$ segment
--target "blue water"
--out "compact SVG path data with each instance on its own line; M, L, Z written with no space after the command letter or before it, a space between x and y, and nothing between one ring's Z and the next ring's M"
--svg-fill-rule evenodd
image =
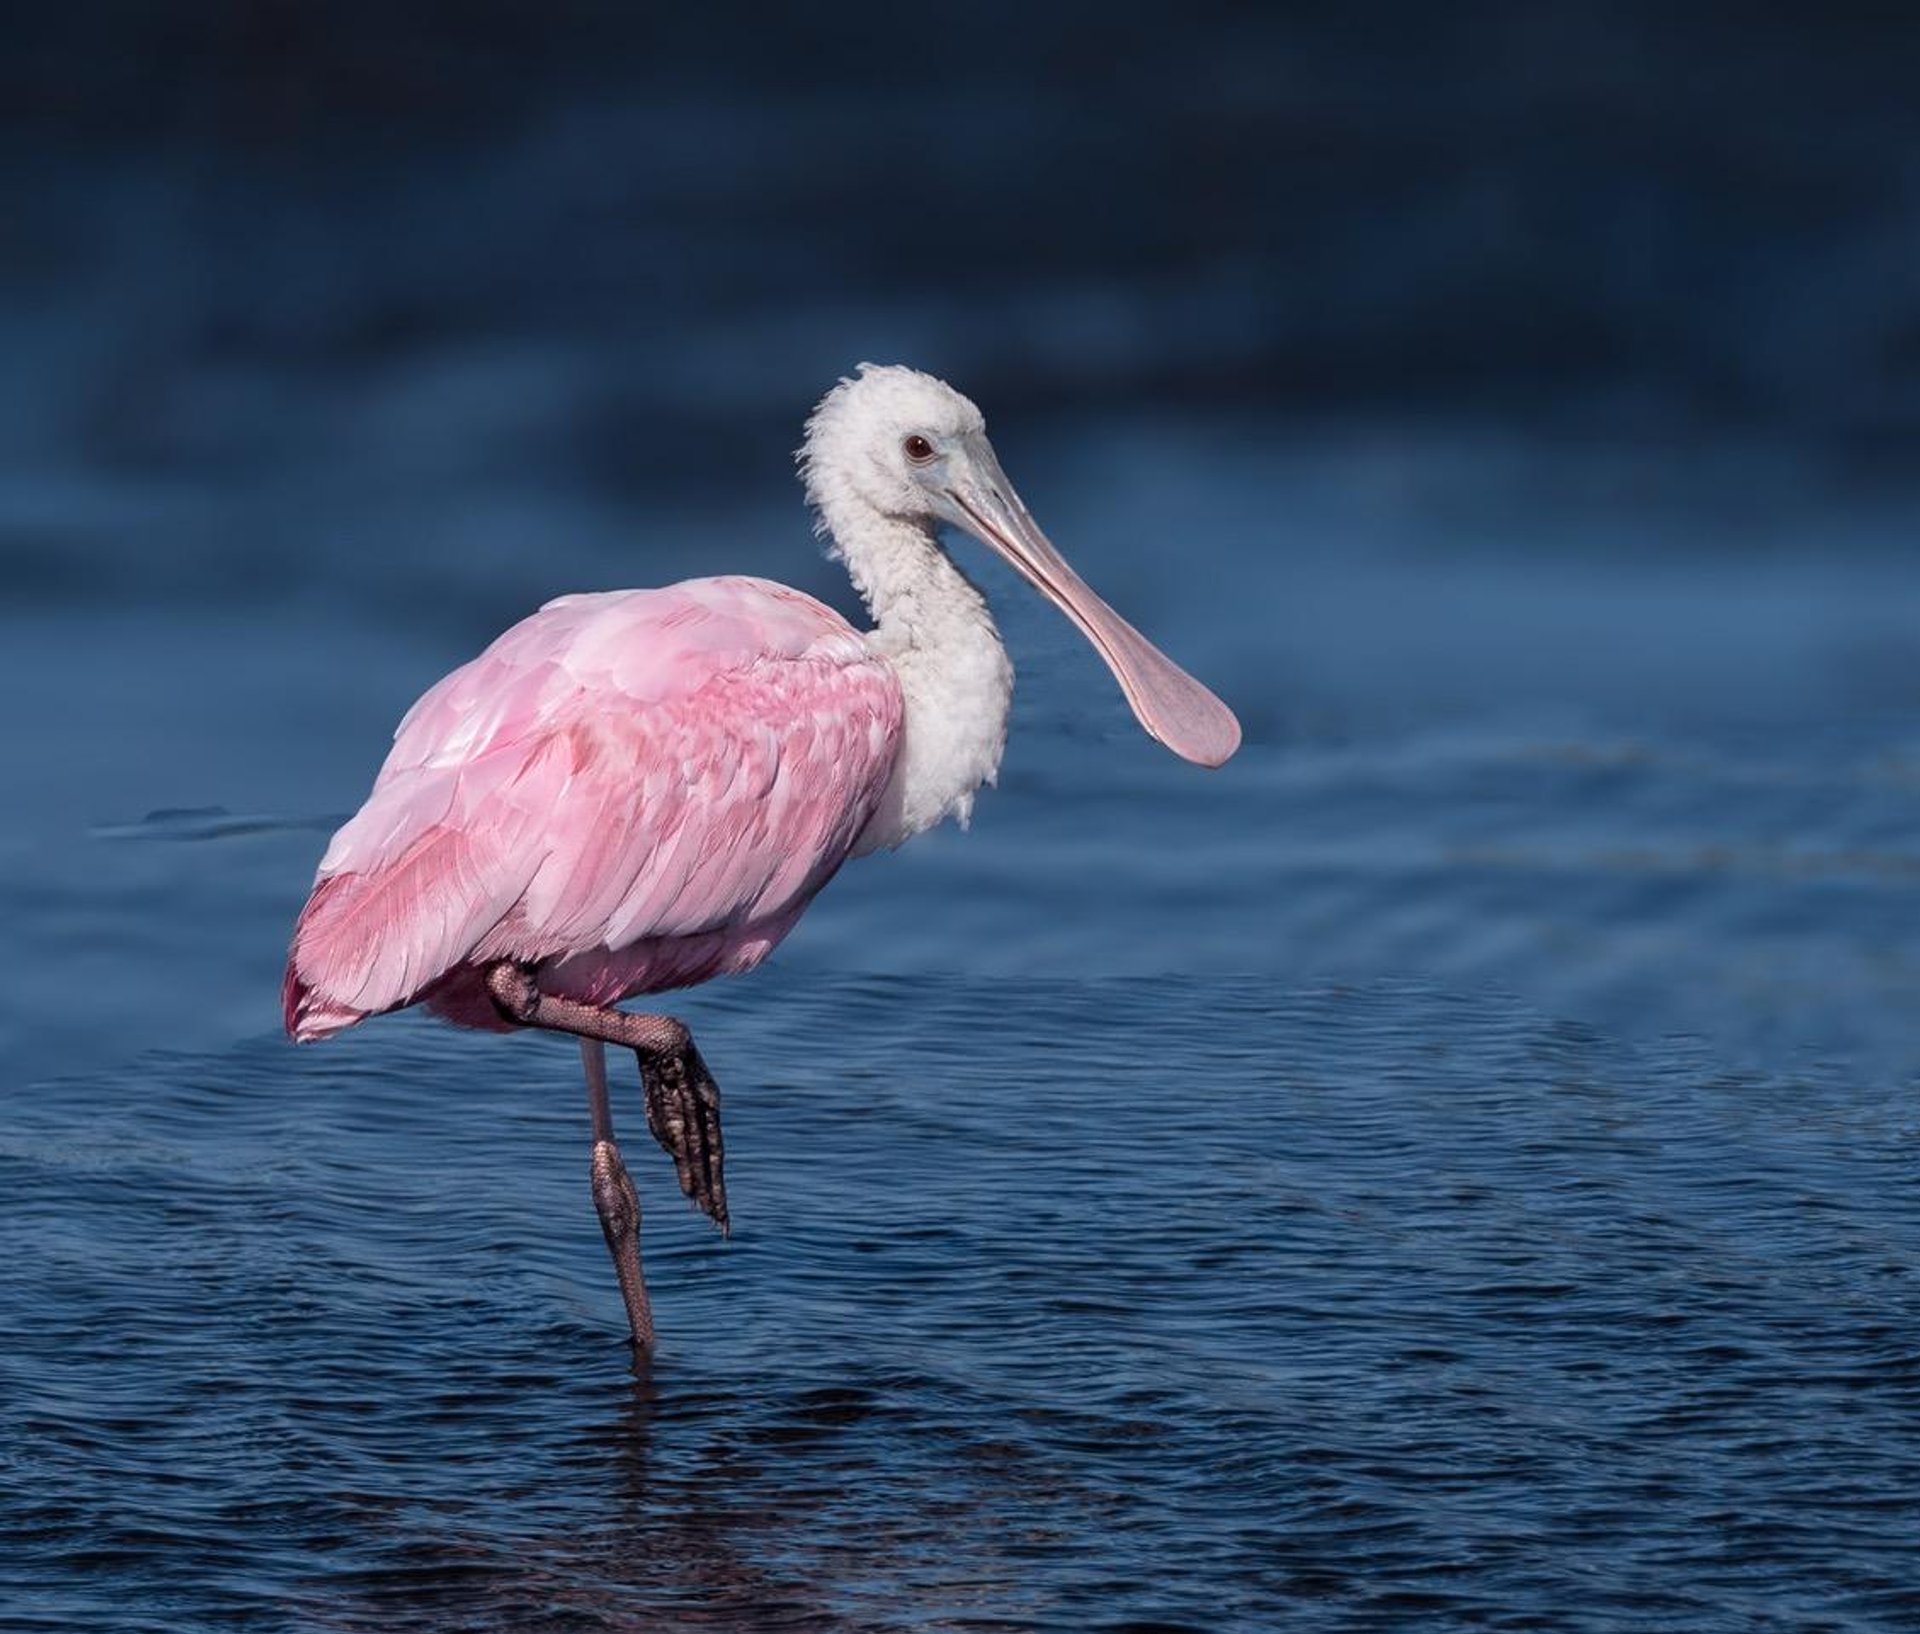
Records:
M1013 743L975 822L843 873L769 968L678 1002L725 1092L733 1240L685 1211L619 1080L663 1346L636 1378L586 1186L586 1116L572 1049L390 1017L310 1051L277 1037L280 952L326 834L363 793L393 722L420 688L550 593L725 569L773 573L851 604L813 549L776 441L751 480L671 503L491 480L473 426L384 484L275 453L274 485L13 478L18 598L0 610L1 907L11 950L0 1023L0 1625L55 1629L1896 1629L1920 1622L1913 1544L1920 1497L1920 667L1911 500L1754 443L1664 452L1499 425L1289 422L1221 411L1016 417L998 436L1004 463L1069 557L1242 712L1248 747L1217 775L1186 768L1144 740L1069 629L975 555L1020 667ZM434 395L418 376L375 392L387 426ZM519 363L474 364L507 403Z

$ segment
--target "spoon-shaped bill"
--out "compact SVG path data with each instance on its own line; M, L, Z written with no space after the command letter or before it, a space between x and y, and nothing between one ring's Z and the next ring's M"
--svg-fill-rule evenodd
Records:
M1211 767L1224 763L1240 747L1241 729L1233 713L1215 694L1169 659L1080 579L1038 528L989 449L975 448L972 459L944 492L958 511L952 519L991 547L1064 612L1095 647L1118 681L1137 719L1149 735L1188 761Z

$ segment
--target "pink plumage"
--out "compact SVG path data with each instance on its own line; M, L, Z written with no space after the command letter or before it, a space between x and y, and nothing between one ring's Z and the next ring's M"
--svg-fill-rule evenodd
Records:
M514 627L424 695L404 719L365 806L333 837L294 933L284 992L287 1030L300 1040L321 1039L370 1015L421 1002L463 1025L504 1027L481 982L485 966L506 959L534 970L542 990L599 1005L751 968L767 955L850 853L880 801L902 740L903 700L899 677L841 617L807 595L761 579L723 576L657 589L561 597Z

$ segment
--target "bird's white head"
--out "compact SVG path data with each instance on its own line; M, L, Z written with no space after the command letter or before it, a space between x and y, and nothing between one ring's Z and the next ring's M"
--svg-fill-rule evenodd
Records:
M1087 586L1046 539L1001 469L977 406L942 380L907 367L863 364L854 378L844 379L823 398L810 418L799 457L808 495L823 523L864 513L931 528L942 521L969 533L1000 555L1068 616L1107 662L1145 731L1185 759L1219 766L1240 746L1239 722L1221 701L1152 645Z
M920 521L940 515L934 499L950 461L967 459L975 447L986 447L984 416L970 400L940 379L909 367L862 364L856 377L842 380L820 402L809 419L800 458L810 501L825 514L837 498L852 497L879 514Z

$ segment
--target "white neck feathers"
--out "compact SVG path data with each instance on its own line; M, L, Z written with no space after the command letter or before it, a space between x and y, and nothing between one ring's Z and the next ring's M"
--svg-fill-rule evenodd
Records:
M977 788L994 781L1003 749L1013 681L1011 666L983 598L938 545L929 522L884 515L853 493L833 490L810 475L809 485L831 553L845 564L877 625L868 639L898 673L905 697L903 740L888 789L855 850L861 853L895 846L952 815L965 827Z

